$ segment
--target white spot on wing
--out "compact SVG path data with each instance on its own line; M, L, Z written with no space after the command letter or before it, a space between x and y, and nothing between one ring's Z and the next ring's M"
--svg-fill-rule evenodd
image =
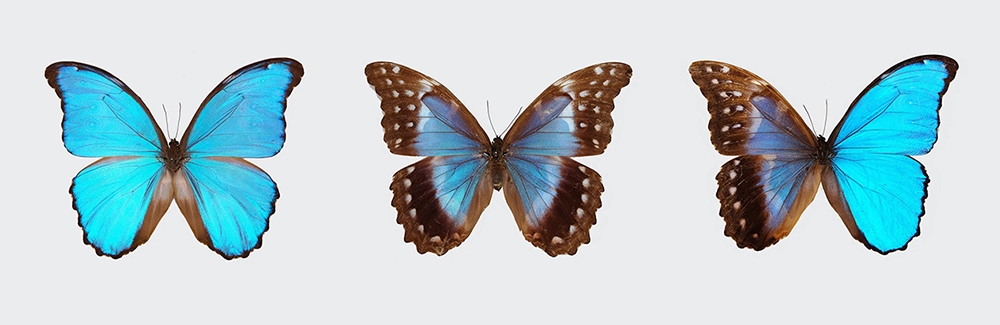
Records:
M415 208L411 208L408 212L408 213L411 218L415 218L416 216L416 210Z

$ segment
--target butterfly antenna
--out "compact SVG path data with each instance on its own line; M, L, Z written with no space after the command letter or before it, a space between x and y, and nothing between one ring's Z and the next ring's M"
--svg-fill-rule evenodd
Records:
M504 133L507 133L510 129L514 123L517 119L517 118L513 119L511 121L506 128L505 127ZM521 107L515 116L518 116L518 118L523 110L523 107Z
M170 138L171 138L169 132L169 118L167 112L165 108L165 104L161 104L162 109L165 117L164 120L166 124L167 137Z
M825 101L826 103L825 115L824 120L824 127L823 134L826 134L826 128L828 123L828 119L829 109L828 99Z
M176 129L175 136L179 135L180 133L179 129L181 114L182 109L181 108L181 104L182 103L178 102L178 120L176 125Z
M811 117L811 115L807 107L803 104L803 107L807 115L808 120L809 119L811 127L812 127L812 131L815 132L816 130L814 123Z
M492 130L493 130L495 136L498 137L500 137L498 136L493 123L491 117L490 109L488 99L486 102L486 106L487 110L488 120Z

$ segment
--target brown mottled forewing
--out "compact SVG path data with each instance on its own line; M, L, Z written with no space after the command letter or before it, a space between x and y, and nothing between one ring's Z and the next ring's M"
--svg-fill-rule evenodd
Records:
M384 130L384 140L392 153L401 155L420 156L412 145L418 133L415 127L419 122L418 114L422 105L421 99L428 94L445 100L458 110L458 114L463 122L470 127L464 128L458 128L459 133L468 129L470 133L463 135L484 145L484 149L488 150L490 142L488 136L465 106L445 87L435 80L417 71L396 63L380 61L368 64L365 69L368 82L380 98L383 115L381 123Z
M720 214L726 222L725 235L732 238L739 247L762 250L788 235L805 208L814 198L820 184L820 176L824 167L801 158L809 159L809 152L797 151L793 157L779 157L773 149L766 155L748 154L748 142L751 130L763 123L770 123L784 128L783 132L800 141L804 145L793 150L812 150L818 147L818 141L801 118L775 88L758 76L737 66L715 61L695 61L689 68L689 73L708 102L708 110L711 116L709 124L712 143L720 154L739 156L724 164L716 177L718 184L717 196L721 202ZM771 175L770 170L776 166L786 166L790 163L802 168L798 170L785 170L786 173L798 173L794 183L780 185L799 191L786 202L769 202L773 199L763 186L762 178ZM778 116L762 115L750 100L761 96L769 98L777 104ZM771 216L766 208L767 204L785 204L791 207L785 216ZM767 225L772 218L782 219L781 225L771 230ZM783 123L780 119L791 119L791 123ZM757 152L769 150L758 148Z
M536 228L528 222L522 199L512 178L507 176L503 187L506 200L525 239L554 257L561 254L574 255L579 247L590 242L589 230L596 222L596 210L602 206L600 197L604 189L600 175L595 171L567 157L550 157L554 163L559 164L561 177L557 186L553 189L549 188L539 189L545 191L556 191L556 196L545 216L534 216L533 219L540 220Z
M414 243L419 253L433 252L438 255L442 255L452 248L459 246L469 235L492 197L492 187L489 181L488 171L471 175L477 178L478 184L474 191L471 206L463 224L454 224L441 207L437 197L438 193L434 186L432 168L443 157L427 157L395 173L390 188L393 192L392 206L397 209L397 222L404 227L404 241Z
M776 103L782 115L794 120L794 128L785 131L814 149L818 144L812 132L780 93L766 81L754 74L737 66L721 62L711 61L695 61L689 68L690 75L708 102L708 110L711 116L709 126L712 142L718 152L724 155L742 155L747 153L745 145L749 137L750 127L755 122L751 116L756 109L750 101L753 97L761 96L772 98ZM748 127L731 128L738 124Z
M505 144L509 145L534 132L527 129L527 120L545 103L559 96L569 96L572 100L569 105L575 109L573 120L575 126L585 125L587 127L578 127L574 135L582 145L573 156L584 156L602 154L611 140L611 132L614 124L610 113L615 108L613 100L630 81L632 70L628 64L617 62L606 62L593 65L576 71L556 81L538 96L516 120L504 140Z

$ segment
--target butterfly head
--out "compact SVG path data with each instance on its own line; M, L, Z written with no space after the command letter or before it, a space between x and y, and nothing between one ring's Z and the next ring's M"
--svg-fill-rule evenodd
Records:
M497 191L501 190L504 180L503 178L505 174L503 169L505 168L504 163L505 159L510 155L509 150L505 148L503 139L498 136L494 138L494 139L491 145L490 152L486 154L489 161L491 178L493 188Z
M170 172L175 172L181 168L183 164L190 159L190 155L184 150L176 139L171 139L166 149L160 154L160 158Z

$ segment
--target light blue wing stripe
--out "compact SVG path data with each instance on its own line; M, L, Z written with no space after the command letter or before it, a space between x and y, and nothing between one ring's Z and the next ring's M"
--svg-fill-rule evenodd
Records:
M282 148L285 138L285 125L284 114L287 97L303 75L302 65L291 59L271 59L252 64L237 71L222 82L208 97L199 109L185 133L182 143L192 157L228 156L250 158L260 158L273 156Z
M877 153L919 155L927 153L936 141L939 122L938 110L941 104L941 98L958 68L953 60L944 57L932 56L927 58L909 60L889 70L873 83L855 101L832 135L835 150L839 153L855 152L860 153Z
M520 201L524 206L525 218L531 227L537 227L541 221L552 207L553 202L558 194L557 189L562 178L561 174L562 162L558 157L531 155L513 155L507 158L506 164L510 179L514 183L520 197Z
M437 156L466 155L479 153L483 151L485 146L474 139L476 132L481 132L478 125L470 125L476 121L467 121L462 118L460 108L454 107L447 101L434 95L425 95L421 100L422 105L417 113L418 120L415 130L417 134L412 145L418 155L429 156Z
M62 125L64 145L71 154L83 157L127 156L142 156L153 157L159 153L165 141L148 110L138 97L120 80L101 69L81 63L67 62L59 62L51 65L46 69L46 76L50 84L61 98L64 117Z
M455 225L462 225L469 214L469 210L473 202L475 192L483 178L488 161L480 155L467 155L463 156L447 156L435 157L429 162L432 166L432 180L437 193L436 199L443 210Z
M749 125L735 124L721 127L720 132L735 132L739 128L749 128L745 148L747 154L756 155L765 155L772 154L787 158L804 158L814 151L809 144L810 140L803 137L814 136L810 134L801 134L796 130L809 130L804 127L795 127L801 120L795 111L787 107L780 106L773 98L762 96L754 96L750 101L756 109L751 109L748 117Z
M793 205L798 201L804 182L810 176L809 172L815 163L809 159L789 159L770 155L761 157L759 174L760 180L758 184L764 196L765 209L770 217L766 224L768 229L772 231L778 231L786 221ZM806 195L815 195L814 191ZM800 215L793 215L794 219Z
M85 233L85 240L102 254L118 257L130 250L152 200L166 200L166 204L170 203L169 188L166 196L157 196L156 188L164 174L164 165L155 158L143 157L115 157L100 160L82 170L74 179L71 190L74 200L74 208L79 212L79 223ZM162 214L153 217L159 218Z
M585 144L574 134L578 129L575 123L575 112L574 107L570 105L572 98L568 96L558 96L541 104L537 110L529 110L530 114L521 130L523 130L521 135L510 135L511 139L517 139L508 146L515 152L521 155L575 156L580 147L587 145L593 146L593 143Z
M884 253L902 248L917 234L920 217L924 212L923 202L926 197L927 178L922 165L911 157L888 154L840 154L831 162L841 191L841 196L851 211L858 229L863 234L869 245Z
M244 160L237 158L192 158L182 169L190 189L177 188L178 191L187 190L192 191L205 229L210 237L212 249L229 258L247 256L251 250L260 247L262 234L268 229L269 218L274 212L274 204L279 196L276 184L263 170Z

